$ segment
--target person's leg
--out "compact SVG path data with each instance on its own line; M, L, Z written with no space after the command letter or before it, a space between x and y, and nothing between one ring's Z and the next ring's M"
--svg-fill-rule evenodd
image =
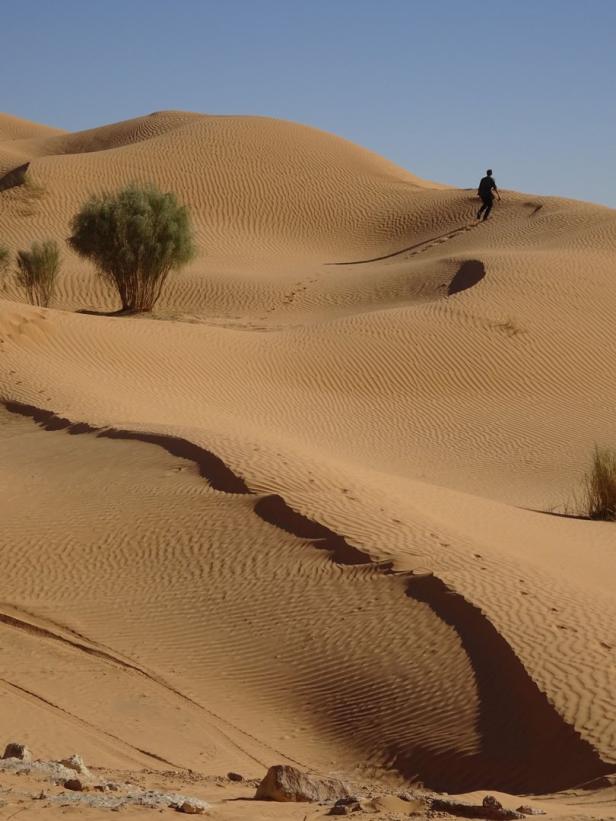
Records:
M493 198L489 198L491 199L487 199L484 203L483 208L485 208L485 212L483 217L483 221L487 220L492 209L493 203Z
M485 209L487 204L486 203L484 199L483 201L483 203L479 210L477 214L477 218L478 220L480 219L482 214Z

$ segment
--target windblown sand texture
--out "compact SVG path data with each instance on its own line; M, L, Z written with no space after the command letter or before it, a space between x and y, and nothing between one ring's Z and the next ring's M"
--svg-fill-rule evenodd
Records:
M594 444L615 445L616 211L582 202L505 191L489 222L477 225L475 193L426 182L364 149L316 129L266 118L164 112L88 131L70 134L1 115L0 125L0 241L14 251L39 238L63 243L63 271L54 303L48 311L25 305L10 276L0 294L0 549L1 724L6 737L26 741L44 756L77 749L94 765L130 769L190 768L207 774L235 770L259 778L273 762L388 783L416 782L451 793L486 788L542 794L579 786L616 770L616 530L612 524L546 514L572 503ZM153 317L104 316L118 307L112 292L65 245L70 219L90 193L111 190L131 181L152 181L190 206L201 253L188 269L171 277Z

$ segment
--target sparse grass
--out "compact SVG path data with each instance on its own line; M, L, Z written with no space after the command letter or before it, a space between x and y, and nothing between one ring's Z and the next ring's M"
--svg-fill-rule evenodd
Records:
M30 303L38 306L47 307L53 295L56 278L60 268L60 256L57 244L54 240L48 240L41 242L34 242L29 250L20 250L17 254L17 264L16 275L19 286L23 288Z
M584 481L582 505L585 513L590 518L595 520L616 521L616 450L608 448L603 448L595 445L591 466L584 477Z
M23 190L27 195L29 199L41 199L46 193L46 187L42 184L36 181L28 174L26 174L22 187Z
M47 193L47 188L42 184L34 180L27 172L22 181L7 190L7 201L15 203L15 209L19 216L30 217L37 213L40 201L44 198Z
M72 234L68 241L72 249L95 263L101 275L117 289L124 311L151 311L159 297L170 270L182 268L195 254L192 229L187 208L179 204L173 194L160 192L152 185L142 187L134 184L116 193L91 198L74 218L71 224Z

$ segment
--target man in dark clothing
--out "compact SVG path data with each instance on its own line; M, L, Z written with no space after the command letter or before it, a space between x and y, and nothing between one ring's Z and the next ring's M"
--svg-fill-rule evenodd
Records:
M478 194L483 203L477 214L477 220L481 219L482 212L484 222L488 217L492 209L494 199L493 192L495 192L500 202L500 196L495 182L492 176L492 170L488 169L485 176L480 181L478 189Z

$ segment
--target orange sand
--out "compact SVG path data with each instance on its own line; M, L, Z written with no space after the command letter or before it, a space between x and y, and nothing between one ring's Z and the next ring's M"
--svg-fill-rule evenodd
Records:
M505 192L487 224L475 224L475 194L427 182L348 142L312 128L270 119L163 112L73 135L0 115L0 238L13 251L36 239L68 237L68 221L88 195L135 180L152 180L190 206L201 254L185 272L173 275L153 316L125 318L79 314L76 309L112 311L118 304L90 267L65 248L59 291L50 310L27 307L10 277L0 294L1 603L0 643L3 649L0 712L5 740L25 740L44 758L77 750L93 765L133 770L190 768L208 774L237 770L256 778L275 762L391 785L415 781L450 793L481 789L551 794L616 770L616 530L613 525L537 513L570 505L595 442L614 446L616 211L583 202Z

